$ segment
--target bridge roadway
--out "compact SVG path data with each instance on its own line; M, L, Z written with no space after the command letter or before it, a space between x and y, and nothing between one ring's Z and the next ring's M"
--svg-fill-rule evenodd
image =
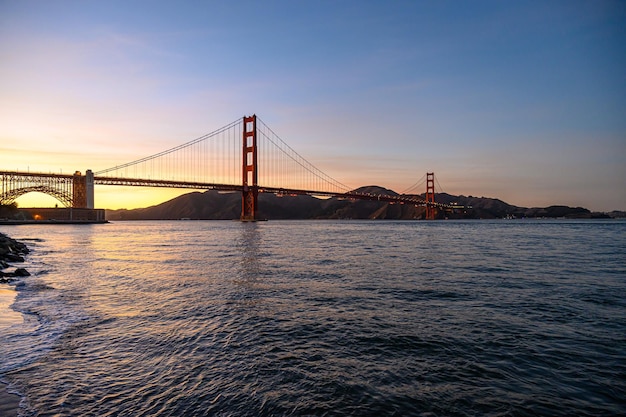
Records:
M392 195L351 192L341 193L309 190L297 189L290 189L258 186L257 188L259 193L270 193L280 195L303 195L333 197L351 199L378 201L405 204L412 204L420 206L429 206L438 208L451 210L460 208L459 206L429 202L411 195ZM243 185L238 185L166 180L136 179L117 177L104 177L94 176L94 183L102 185L133 186L172 188L213 190L224 191L234 191L243 192Z
M392 195L354 192L339 193L335 192L257 186L258 193L271 193L279 195L305 195L376 201L434 207L446 210L452 210L462 208L458 206L439 203L428 202L414 195ZM120 177L93 176L94 184L120 186L135 186L169 188L229 191L244 192L244 185L239 185L199 182L167 180L139 179ZM63 174L41 173L10 171L2 171L0 175L5 181L18 180L23 183L37 183L42 180L46 180L47 189L40 185L28 187L30 191L37 191L51 193L54 187L70 187L77 174ZM8 184L2 183L2 198L18 190L9 189ZM62 202L71 202L71 197L67 196ZM61 192L52 195L58 198L63 197Z

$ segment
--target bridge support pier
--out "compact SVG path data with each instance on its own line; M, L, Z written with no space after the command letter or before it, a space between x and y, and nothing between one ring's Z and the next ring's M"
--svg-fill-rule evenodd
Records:
M258 189L258 171L257 140L256 114L248 117L244 116L243 121L243 156L242 161L243 165L242 192L242 204L241 221L257 221Z
M72 208L85 208L94 209L94 175L91 170L87 170L85 177L78 171L75 172L72 179Z
M87 204L86 183L86 178L82 175L80 171L76 171L73 176L72 183L72 208L86 208Z
M94 194L94 175L92 170L88 169L86 172L86 208L91 209L95 209Z

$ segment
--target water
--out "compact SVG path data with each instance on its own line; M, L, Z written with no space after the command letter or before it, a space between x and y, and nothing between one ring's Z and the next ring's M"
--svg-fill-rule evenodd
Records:
M10 226L2 230L14 238L26 238L32 250L27 266L34 275L21 280L14 308L25 315L25 322L0 334L0 377L23 396L21 416L411 416L626 415L626 221L316 222L301 221L252 223L179 221L175 222L126 222L88 226Z

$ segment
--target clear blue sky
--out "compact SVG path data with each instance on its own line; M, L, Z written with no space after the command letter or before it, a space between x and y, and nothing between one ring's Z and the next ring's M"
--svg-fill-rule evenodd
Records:
M454 194L495 197L520 206L573 205L598 210L626 209L626 2L622 1L379 1L264 1L260 2L160 1L0 1L0 169L65 172L102 169L164 150L213 130L247 114L256 113L295 150L331 176L352 187L375 184L402 191L429 171L434 171L444 191Z

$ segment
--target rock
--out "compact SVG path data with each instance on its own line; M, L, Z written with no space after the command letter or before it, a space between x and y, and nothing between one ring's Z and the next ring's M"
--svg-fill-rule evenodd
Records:
M4 278L23 277L30 276L31 274L24 268L18 268L14 270L16 271L10 272L4 272L0 271L0 279L1 279L5 281L0 281L1 282L9 282L13 280L5 280L6 279Z
M3 255L4 260L11 262L24 262L24 258L22 256L11 253L7 253Z
M31 274L24 268L17 268L13 274L17 277L21 277L30 276Z
M10 238L0 232L0 270L10 267L12 262L24 262L24 257L21 255L25 255L29 253L29 249L22 243ZM31 274L23 268L19 268L13 273L0 272L0 277L28 276Z

